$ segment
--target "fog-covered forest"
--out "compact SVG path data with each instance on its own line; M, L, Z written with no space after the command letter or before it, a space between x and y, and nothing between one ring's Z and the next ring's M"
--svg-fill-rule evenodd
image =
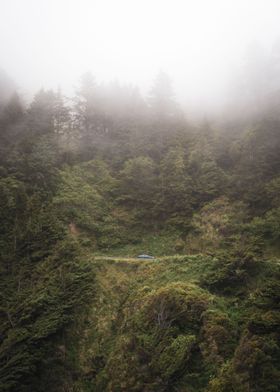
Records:
M114 78L105 80L95 75L94 70L82 72L77 80L71 80L71 88L51 87L51 79L35 89L24 90L24 78L16 80L8 68L0 71L0 356L0 391L8 392L280 392L280 42L276 34L269 43L251 42L246 48L242 61L231 74L222 96L213 88L213 100L183 99L177 79L162 68L142 84Z

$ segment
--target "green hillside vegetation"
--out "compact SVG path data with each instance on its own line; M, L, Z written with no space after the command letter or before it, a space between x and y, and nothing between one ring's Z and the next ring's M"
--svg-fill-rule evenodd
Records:
M134 87L98 85L89 73L83 79L71 106L59 92L41 90L26 108L17 94L0 106L0 271L1 275L0 322L0 390L4 392L130 392L278 392L280 383L280 120L277 111L263 109L257 116L191 125L169 95L161 97L157 78L148 104ZM154 255L154 260L142 260L135 257L142 253Z
M279 289L280 265L268 260L243 262L202 255L174 256L160 258L152 261L138 261L134 259L94 257L91 261L96 271L96 289L98 294L92 304L87 321L78 343L79 359L77 366L79 375L78 380L74 382L74 390L89 391L182 391L277 390L279 378L279 354L277 327L279 323L279 312L276 305L279 299L275 295ZM74 349L72 338L66 350L69 356Z

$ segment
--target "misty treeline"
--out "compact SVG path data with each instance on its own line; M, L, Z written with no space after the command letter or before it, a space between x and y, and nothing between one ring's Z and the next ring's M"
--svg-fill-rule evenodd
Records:
M0 389L4 391L171 391L180 390L222 392L235 391L278 391L280 378L279 315L279 273L276 262L265 264L263 260L276 258L279 254L280 226L280 139L279 92L270 61L257 69L240 89L233 106L217 118L204 119L197 123L188 118L175 100L170 79L162 71L156 78L145 100L136 87L98 83L90 73L84 74L73 98L66 98L61 91L40 90L29 104L25 104L15 90L12 82L2 76L3 93L0 101L0 209L1 225L0 253L1 291L0 326L1 337L0 360ZM199 254L198 263L206 267L196 278L195 285L186 288L173 285L174 270L167 270L159 283L152 280L149 285L171 282L170 287L149 295L138 318L122 326L127 336L137 336L125 345L122 337L118 337L119 350L114 348L120 321L116 318L109 336L98 335L97 321L91 325L98 339L98 355L93 344L87 364L82 365L87 355L79 351L89 324L89 318L101 286L96 283L96 266L88 257L96 252L116 252L126 255L124 249L151 250L150 237L157 238L156 252L160 255L180 253ZM126 354L133 345L133 368L119 369L117 365L127 360ZM153 308L161 304L162 321L153 324ZM209 304L216 294L217 313L211 313ZM121 279L115 288L123 292ZM230 307L231 313L226 315L225 304ZM143 360L151 365L144 369ZM122 296L119 306L125 303Z
M98 166L103 181L109 181L109 191L105 196L102 189L94 189L101 192L100 199L110 201L107 208L131 208L142 222L150 228L156 228L170 220L181 230L187 233L192 213L206 203L220 196L233 197L246 203L251 214L262 214L272 207L271 201L273 197L266 188L275 187L279 168L279 89L274 76L278 58L275 54L265 61L261 56L258 49L254 48L251 60L255 64L248 69L244 67L238 86L242 86L236 105L240 104L238 113L225 111L215 119L206 117L197 124L187 118L185 112L175 100L170 79L163 71L159 73L150 89L148 97L144 100L137 88L132 86L123 86L116 82L107 84L97 83L91 73L83 75L74 97L70 99L63 96L62 92L40 89L30 104L25 105L15 91L8 99L2 98L0 124L1 128L0 143L1 150L0 163L4 178L11 178L24 183L25 189L43 192L50 197L62 198L62 185L72 177L73 181L78 170L83 171L85 178L92 164L93 170ZM12 82L2 77L3 90L6 94L14 88Z

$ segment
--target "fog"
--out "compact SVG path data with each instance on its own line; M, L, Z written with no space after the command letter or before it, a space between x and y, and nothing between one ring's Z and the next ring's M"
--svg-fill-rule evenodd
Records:
M61 88L63 92L69 95L73 93L81 75L87 71L91 71L98 81L118 80L122 83L127 83L139 86L144 96L147 94L155 76L159 70L164 70L172 80L177 99L187 111L207 111L219 108L229 99L229 95L238 93L238 88L244 69L249 76L248 64L252 66L253 74L263 61L260 57L271 56L275 51L280 35L280 2L276 0L160 0L23 0L0 0L1 9L0 18L0 68L4 69L15 82L21 95L27 99L40 88ZM259 74L255 73L255 84L259 83Z

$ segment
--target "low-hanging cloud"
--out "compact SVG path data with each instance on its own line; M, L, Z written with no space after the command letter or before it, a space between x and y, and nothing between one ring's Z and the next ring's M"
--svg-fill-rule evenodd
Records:
M201 0L142 0L93 0L2 0L1 4L0 23L0 65L16 82L22 94L28 96L42 87L49 88L61 87L66 94L72 94L76 83L83 72L90 70L99 81L117 79L125 83L137 84L145 95L148 91L155 74L161 69L167 72L171 77L178 100L191 111L196 108L213 108L219 106L232 87L234 76L241 75L249 48L256 43L260 46L266 55L271 56L280 35L279 15L280 11L280 3L276 0L215 0L211 1Z

